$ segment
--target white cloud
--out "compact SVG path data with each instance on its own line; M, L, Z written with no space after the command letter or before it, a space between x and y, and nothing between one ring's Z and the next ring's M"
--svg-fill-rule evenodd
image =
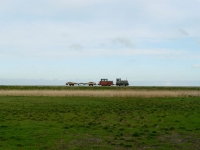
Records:
M177 3L173 1L173 2L169 0L161 0L163 1L157 0L145 1L143 0L140 4L143 8L143 9L145 12L147 16L151 17L151 19L160 19L165 22L170 20L164 20L166 19L170 19L168 18L172 19L177 18L181 16L182 16L181 13L177 7L175 7L176 5L174 7L174 3Z
M25 60L30 59L34 61L39 59L49 61L54 60L58 61L63 60L70 64L75 58L86 58L85 65L87 67L93 64L87 62L88 58L94 58L103 62L108 58L110 60L107 64L111 66L116 65L112 62L117 62L119 57L125 60L137 60L134 64L146 61L149 57L153 62L149 62L149 66L155 67L154 70L163 69L153 63L163 59L162 63L167 66L173 66L173 63L181 64L183 66L189 66L200 59L199 45L197 44L200 36L200 19L199 15L200 11L199 7L200 1L196 0L187 1L173 0L153 0L149 1L145 0L76 0L72 1L68 0L45 0L41 1L37 0L33 1L21 0L0 0L0 60L2 65L6 60ZM5 66L4 72L13 69ZM193 75L190 71L186 71L192 75L190 76L186 75L189 79ZM200 68L198 63L192 67ZM127 64L127 70L131 70ZM144 70L150 69L144 66ZM170 74L167 71L162 74ZM40 76L40 69L37 74ZM79 65L76 70L80 70ZM177 75L178 71L173 74Z
M121 56L126 57L143 56L147 56L151 58L159 58L170 59L168 58L177 59L186 58L188 54L181 51L176 51L168 49L131 49L127 48L121 49L84 49L80 50L80 48L84 48L79 44L73 44L70 48L74 50L57 50L53 49L43 50L43 51L35 49L35 50L30 51L18 50L13 56L13 53L6 53L7 57L14 58L33 58L52 59L63 59L68 58L72 59L77 58L86 58L103 57L101 58L108 57L114 57ZM1 60L3 57L1 58L1 54L0 56ZM4 57L5 59L5 54Z
M32 1L22 0L0 0L0 11L4 11L6 12L10 11L17 12L28 12L37 14L41 13L42 14L46 12L47 10L49 14L52 11L58 10L62 11L67 9L68 10L81 9L85 9L86 7L109 3L111 2L114 3L121 0L72 0L74 1L68 0L42 0L44 1L36 0Z
M200 64L195 64L194 67L196 68L200 68Z
M53 0L49 0L49 2L47 3L53 4L51 5L56 6L60 8L60 7L63 8L61 7L70 8L80 8L84 7L83 8L87 6L96 5L96 4L105 3L110 1L114 1L112 0L72 0L74 1L68 0L56 0L56 2Z

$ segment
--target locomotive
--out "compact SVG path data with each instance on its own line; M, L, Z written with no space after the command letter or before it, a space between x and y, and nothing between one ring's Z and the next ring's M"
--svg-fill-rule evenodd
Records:
M117 78L116 81L116 86L128 86L129 85L128 80L121 80L121 78Z

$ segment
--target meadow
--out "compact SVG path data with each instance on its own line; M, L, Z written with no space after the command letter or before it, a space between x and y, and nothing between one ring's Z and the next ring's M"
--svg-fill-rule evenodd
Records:
M0 96L0 149L17 149L21 150L32 149L47 149L51 150L58 149L122 149L146 149L150 150L157 149L161 149L165 150L178 149L184 150L191 149L199 149L200 145L200 97L194 97L190 96L184 97L156 97L152 98L134 97L75 97L66 97L36 96Z

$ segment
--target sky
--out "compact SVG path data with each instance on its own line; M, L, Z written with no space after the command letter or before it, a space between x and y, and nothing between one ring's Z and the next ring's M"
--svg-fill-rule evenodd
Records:
M92 81L97 82L102 78L107 78L115 82L116 78L128 79L131 85L144 86L200 86L200 14L200 0L72 0L0 0L0 85L65 85L67 81L82 82Z

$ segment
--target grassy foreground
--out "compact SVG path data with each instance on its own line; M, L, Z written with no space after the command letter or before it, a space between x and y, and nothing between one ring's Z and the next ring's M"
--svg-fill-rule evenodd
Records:
M55 149L149 149L198 149L200 146L200 97L165 98L130 98L80 97L18 97L14 96L6 97L0 96L0 149Z

